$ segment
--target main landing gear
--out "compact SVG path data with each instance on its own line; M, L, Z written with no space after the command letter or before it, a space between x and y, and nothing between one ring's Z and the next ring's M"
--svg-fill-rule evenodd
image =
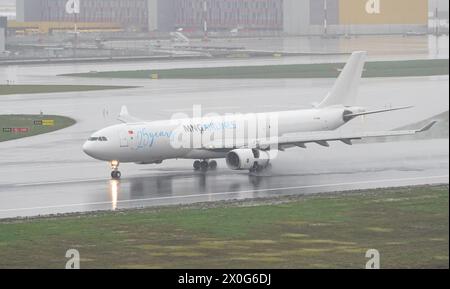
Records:
M216 170L217 168L217 162L214 160L208 162L207 160L203 160L203 161L196 160L193 164L193 166L194 170L198 171L200 170L204 172L210 170Z
M112 179L119 180L121 177L121 173L118 169L119 165L119 162L117 161L111 161L110 163L112 171L111 174Z
M249 170L250 174L255 174L260 173L264 171L271 170L272 168L272 164L269 163L265 166L261 166L256 164Z

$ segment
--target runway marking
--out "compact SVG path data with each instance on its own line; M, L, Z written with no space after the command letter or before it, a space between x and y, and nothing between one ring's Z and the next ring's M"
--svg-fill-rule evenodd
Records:
M328 184L322 184L287 187L271 188L265 189L251 190L223 192L204 194L195 194L180 196L172 196L153 198L148 198L128 200L118 200L116 204L123 203L141 202L162 200L175 199L180 199L202 197L207 197L230 194L246 194L251 193L290 190L299 189L316 188L336 186L340 186L364 184L370 184L382 182L384 183L395 182L409 181L426 180L446 178L448 179L450 175L443 175L439 176L418 177L410 178L405 178L389 179L351 182ZM51 206L34 207L24 208L4 209L0 210L0 213L17 211L38 210L46 209L63 208L83 206L110 205L111 201L99 202L59 205Z
M21 187L36 186L49 185L62 184L81 183L97 181L107 181L112 180L109 178L94 178L90 179L74 180L58 181L54 181L40 182L28 183L14 184L11 186L16 187ZM184 173L187 171L183 171L181 170L177 171L157 172L156 170L151 172L155 174L156 175L162 175L176 173ZM135 178L148 176L144 174L141 175L136 175L136 177ZM0 185L1 186L8 186L8 184L4 184L6 185Z
M91 179L75 180L57 181L39 182L31 183L15 184L12 186L19 187L35 186L44 185L63 184L76 183L80 183L96 181L106 181L110 179L108 178L93 178Z

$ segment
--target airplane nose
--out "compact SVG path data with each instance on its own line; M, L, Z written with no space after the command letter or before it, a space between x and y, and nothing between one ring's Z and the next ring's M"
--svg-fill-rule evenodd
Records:
M84 153L85 153L90 156L92 157L93 155L93 151L92 144L89 142L85 142L83 145L82 150L83 148Z

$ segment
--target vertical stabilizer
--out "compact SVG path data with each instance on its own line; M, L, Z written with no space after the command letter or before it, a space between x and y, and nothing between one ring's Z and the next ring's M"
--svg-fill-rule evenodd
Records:
M360 79L362 75L364 65L367 54L367 52L363 51L358 51L353 53L340 74L331 90L323 101L319 105L318 107L325 107L335 105L353 106L355 105Z

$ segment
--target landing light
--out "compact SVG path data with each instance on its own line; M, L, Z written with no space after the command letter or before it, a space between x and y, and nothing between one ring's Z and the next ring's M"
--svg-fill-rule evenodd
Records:
M110 162L110 163L112 169L116 169L118 167L119 163L117 160L114 160Z

